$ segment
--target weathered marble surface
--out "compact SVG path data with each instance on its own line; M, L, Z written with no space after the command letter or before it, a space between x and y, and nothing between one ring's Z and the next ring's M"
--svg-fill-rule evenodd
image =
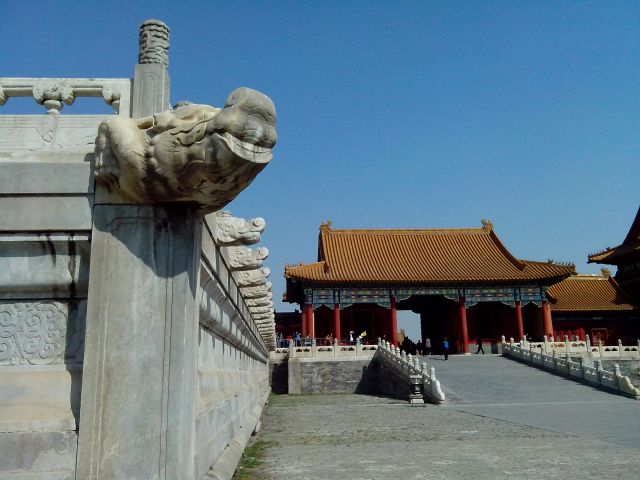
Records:
M200 253L200 219L191 209L180 207L167 207L98 205L94 212L90 277L77 475L81 478L193 478L195 404L195 369L198 328L195 300Z
M29 480L69 480L75 478L75 465L77 445L77 434L74 430L66 431L48 431L0 433L0 478L4 479Z
M84 234L37 233L31 234L12 234L0 234L0 299L14 299L86 297L89 273L89 236Z

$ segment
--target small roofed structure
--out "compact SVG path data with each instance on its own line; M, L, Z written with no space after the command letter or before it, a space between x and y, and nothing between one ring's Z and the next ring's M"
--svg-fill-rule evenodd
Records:
M423 339L428 337L433 340L448 337L457 351L469 352L469 338L486 338L496 340L504 333L520 338L526 331L552 335L553 327L546 297L548 287L575 273L574 265L522 260L514 257L498 238L490 221L483 220L481 228L435 229L333 229L330 222L320 225L317 263L286 266L284 273L287 283L284 301L300 304L303 310L302 333L317 337L334 332L340 338L349 338L349 331L366 331L370 338L385 337L397 344L396 309L408 309L420 314Z
M640 208L639 208L634 220L622 244L615 247L611 247L595 254L589 255L588 259L589 263L594 263L611 265L615 265L617 268L615 279L623 290L634 298L636 302L640 302Z
M574 275L550 287L546 294L550 302L556 334L561 338L567 335L571 338L585 339L585 335L589 334L593 342L601 341L605 344L609 342L616 342L619 338L624 342L635 342L640 335L640 312L632 299L623 291L607 269L603 269L603 275Z

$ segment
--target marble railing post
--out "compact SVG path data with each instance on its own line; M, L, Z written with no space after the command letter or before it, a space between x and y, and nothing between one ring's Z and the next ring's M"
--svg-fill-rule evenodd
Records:
M289 343L288 347L289 351L289 358L294 358L295 356L295 343L294 339L289 339Z
M598 383L601 383L601 377L603 368L602 367L602 362L600 359L596 359L595 361L594 359L594 365L596 369L597 375Z
M140 118L149 116L170 109L169 99L170 83L168 72L168 58L167 51L169 47L168 35L169 31L164 23L149 19L140 26L140 42L139 63L135 65L132 108L132 118Z

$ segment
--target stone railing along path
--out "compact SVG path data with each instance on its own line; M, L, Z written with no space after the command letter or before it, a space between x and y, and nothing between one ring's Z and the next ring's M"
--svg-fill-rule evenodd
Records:
M535 343L523 341L515 343L512 338L508 343L503 335L502 340L502 355L564 376L640 400L640 388L635 387L627 376L622 375L618 363L614 364L614 371L607 371L602 366L602 358L620 357L639 358L638 347L634 346L625 347L619 341L618 346L604 348L600 342L597 348L592 348L589 342L570 342L567 336L563 342L557 342L549 341L545 336L545 342ZM598 356L594 360L594 367L584 364L584 354ZM575 361L571 357L578 357Z
M396 381L388 381L389 377L382 372L379 373L379 385L385 394L386 384L396 385L398 380L406 385L410 386L409 402L413 404L420 404L426 401L433 403L440 403L444 401L445 397L439 381L436 377L434 368L428 366L426 362L421 362L419 358L405 352L386 341L379 339L378 349L374 358L379 362L382 370L392 373Z

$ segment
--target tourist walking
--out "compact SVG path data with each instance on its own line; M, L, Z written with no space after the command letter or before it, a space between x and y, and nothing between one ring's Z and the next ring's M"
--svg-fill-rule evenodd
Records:
M442 346L444 358L445 361L448 360L449 348L449 343L447 337L446 337L443 339Z
M476 344L478 348L476 352L476 354L479 354L481 351L484 356L485 353L483 349L483 346L481 338L477 338Z

